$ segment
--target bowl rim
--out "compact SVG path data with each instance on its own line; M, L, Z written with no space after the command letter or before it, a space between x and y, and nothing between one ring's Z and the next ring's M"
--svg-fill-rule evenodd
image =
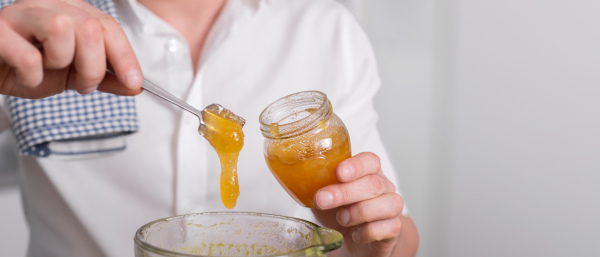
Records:
M337 231L329 228L323 227L309 221L297 218L274 214L251 212L223 211L221 212L205 212L182 214L159 219L149 222L141 226L136 232L134 238L134 245L152 253L173 257L212 257L210 256L198 255L194 254L182 253L154 246L146 242L143 237L142 231L146 228L157 223L162 222L196 216L218 216L231 215L254 216L287 220L303 223L318 230L331 230L340 233ZM330 252L339 248L343 245L343 235L341 239L328 244L324 243L312 245L302 249L286 253L283 255L264 255L264 257L293 256L296 254L302 253L309 249L314 249L324 253Z

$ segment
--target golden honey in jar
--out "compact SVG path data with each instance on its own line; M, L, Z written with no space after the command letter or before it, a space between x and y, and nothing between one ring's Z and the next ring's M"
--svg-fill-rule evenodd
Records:
M324 93L317 91L305 91L286 96L269 105L261 114L259 119L262 133L265 138L264 147L264 153L267 165L275 177L285 190L302 206L314 208L313 197L318 190L330 184L339 183L335 174L335 169L341 161L351 157L350 139L346 127L333 111L330 101Z

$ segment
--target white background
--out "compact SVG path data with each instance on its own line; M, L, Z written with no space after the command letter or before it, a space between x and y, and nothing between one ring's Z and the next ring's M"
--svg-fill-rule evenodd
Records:
M600 0L506 0L502 1L466 0L348 0L344 1L355 14L371 39L379 62L383 86L377 98L377 106L381 113L381 130L401 179L401 186L411 214L419 227L421 238L420 257L452 256L546 256L600 256L600 186L600 91ZM27 234L13 173L9 172L12 158L0 152L0 219L0 248L5 256L24 256Z

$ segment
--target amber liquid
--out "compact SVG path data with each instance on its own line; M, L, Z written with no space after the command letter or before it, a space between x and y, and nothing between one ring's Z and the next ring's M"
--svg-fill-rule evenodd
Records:
M297 138L285 143L275 144L267 148L267 152L265 156L266 162L275 177L288 193L300 204L305 207L314 208L313 197L317 190L331 184L339 183L335 173L335 169L340 162L351 157L351 152L350 141L347 133L334 134L328 138L322 139L317 142L308 138ZM331 148L316 152L310 146L316 144L331 144Z
M220 186L221 198L224 206L230 209L235 207L237 198L240 193L237 172L237 165L238 157L244 143L244 135L242 131L242 125L236 119L232 118L233 113L225 109L208 106L202 113L203 120L205 124L200 132L209 142L213 147L219 156L221 167Z

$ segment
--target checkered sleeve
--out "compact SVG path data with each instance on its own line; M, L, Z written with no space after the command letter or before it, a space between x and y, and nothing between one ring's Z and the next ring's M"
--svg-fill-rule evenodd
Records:
M40 157L44 157L56 154L66 154L70 155L87 154L91 152L114 151L124 149L124 144L106 148L107 143L101 144L94 148L84 147L79 153L75 151L63 152L58 152L48 145L54 142L68 142L97 140L129 134L137 131L138 127L134 98L127 96L119 96L97 91L87 95L81 95L74 91L65 91L63 93L42 99L26 99L15 97L8 97L7 101L8 111L18 146L21 155L30 155ZM110 0L89 0L87 2L118 19L114 2ZM13 2L9 0L0 0L0 7ZM76 147L72 149L80 149Z
M116 9L115 4L113 0L86 0L90 5L94 6L99 9L115 18L118 22L119 20L118 13Z
M0 9L5 6L13 3L16 0L0 0Z
M74 91L67 91L61 94L39 100L35 100L13 97L9 97L8 108L11 118L20 153L24 155L46 156L53 154L48 145L51 141L82 140L106 136L115 136L135 132L138 128L134 102L132 97L118 96L100 92L95 92L88 95L81 95Z

